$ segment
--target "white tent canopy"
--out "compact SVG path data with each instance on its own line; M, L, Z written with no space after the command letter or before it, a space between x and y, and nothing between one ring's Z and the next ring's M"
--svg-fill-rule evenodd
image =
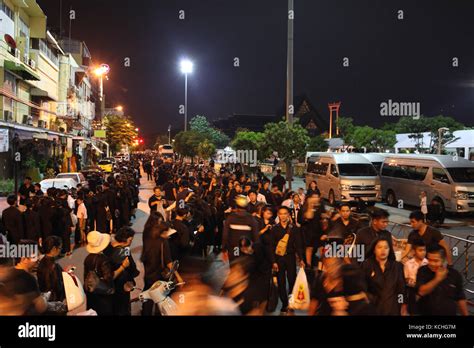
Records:
M408 137L414 133L409 133L397 134L396 137L397 142L394 147L396 153L403 149L413 149L417 148L418 143L421 148L427 149L431 147L435 147L437 145L434 140L431 142L431 133L427 132L421 133L422 137L418 139ZM454 131L453 134L455 141L445 144L445 148L448 150L464 149L464 158L470 159L470 154L474 152L474 130L460 130L458 131Z

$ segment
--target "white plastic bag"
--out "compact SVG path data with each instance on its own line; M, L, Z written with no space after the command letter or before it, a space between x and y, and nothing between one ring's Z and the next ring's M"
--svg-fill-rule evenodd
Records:
M292 293L289 299L289 306L291 309L302 310L306 310L309 308L310 300L310 293L307 278L304 269L300 268L294 285Z

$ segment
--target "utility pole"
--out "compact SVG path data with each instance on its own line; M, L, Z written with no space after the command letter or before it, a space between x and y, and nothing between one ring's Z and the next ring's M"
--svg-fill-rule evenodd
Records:
M294 16L294 0L288 0L288 12L287 16L288 20L287 41L287 74L286 97L286 119L289 124L293 123L294 108L293 101L293 56Z

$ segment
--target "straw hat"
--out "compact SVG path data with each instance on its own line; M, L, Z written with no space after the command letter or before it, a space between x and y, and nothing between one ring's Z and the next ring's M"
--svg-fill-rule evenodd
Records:
M96 254L101 252L102 251L109 245L111 238L110 234L101 233L97 231L92 231L88 233L87 238L87 243L86 250L90 253Z

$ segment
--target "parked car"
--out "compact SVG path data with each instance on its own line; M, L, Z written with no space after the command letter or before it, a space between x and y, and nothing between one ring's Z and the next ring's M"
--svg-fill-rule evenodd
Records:
M114 165L110 159L103 159L98 162L98 166L105 172L109 173L113 171Z
M98 165L93 165L89 166L84 166L81 170L81 172L88 181L89 176L90 176L93 174L98 174L99 176L103 176L104 172L104 170Z
M375 168L369 160L359 154L349 153L334 153L320 152L322 153L312 155L308 158L305 179L306 177L306 186L309 187L311 181L315 180L321 193L322 198L327 199L330 205L333 205L337 202L350 202L359 199L367 202L368 205L372 205L382 200L380 178Z
M420 206L420 195L422 191L426 192L428 205L433 199L440 205L442 211L463 213L474 212L474 163L464 158L447 155L401 154L392 154L386 156L381 172L381 180L384 197L387 203L392 206L398 206L400 201L405 205Z
M72 188L76 188L77 184L78 184L77 181L71 178L55 178L51 179L47 179L43 180L40 182L41 190L45 193L48 188L52 188L52 187L60 189L65 189L69 190Z
M71 172L69 173L60 173L55 177L58 178L70 178L76 181L78 183L75 185L80 184L84 187L88 187L88 183L86 179L82 173L78 172Z

